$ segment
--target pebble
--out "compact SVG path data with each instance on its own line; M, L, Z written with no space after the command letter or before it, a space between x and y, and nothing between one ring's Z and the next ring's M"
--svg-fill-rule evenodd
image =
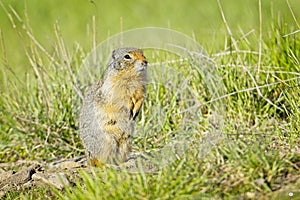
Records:
M38 172L38 173L33 174L32 179L37 182L41 182L54 187L57 189L61 190L65 187L63 186L69 186L70 184L66 176L63 172L51 174L41 173Z

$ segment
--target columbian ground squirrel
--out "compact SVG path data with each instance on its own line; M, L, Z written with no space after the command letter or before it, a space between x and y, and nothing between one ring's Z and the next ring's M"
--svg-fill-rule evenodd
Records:
M147 70L147 61L141 49L133 48L120 48L112 52L112 56L106 70L103 79L88 89L85 95L80 113L80 120L79 124L80 132L80 137L84 145L89 165L100 167L106 163L117 164L125 161L131 151L134 126L134 122L138 115L139 111L146 96Z

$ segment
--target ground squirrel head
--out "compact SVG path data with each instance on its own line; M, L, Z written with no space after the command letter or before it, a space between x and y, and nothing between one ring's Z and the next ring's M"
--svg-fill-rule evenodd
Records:
M117 49L112 52L112 56L108 67L110 70L114 69L119 71L120 70L125 70L130 67L134 67L135 71L137 72L141 72L146 71L146 68L148 63L145 56L144 57L143 52L141 49L135 48L127 47L125 48L121 48Z

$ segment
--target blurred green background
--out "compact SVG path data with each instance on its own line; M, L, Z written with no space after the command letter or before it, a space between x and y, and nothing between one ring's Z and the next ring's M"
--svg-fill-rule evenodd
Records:
M51 53L55 40L54 24L56 23L60 26L62 34L68 49L72 49L77 42L85 51L89 51L92 47L93 38L92 33L93 16L95 16L97 35L96 33L97 44L114 34L118 33L123 30L149 26L167 27L181 32L193 37L210 52L218 52L222 50L226 33L226 29L222 20L221 13L217 0L176 0L178 1L168 0L163 1L155 0L133 0L121 1L113 0L109 1L70 0L52 0L48 1L34 0L20 1L22 0L2 0L0 11L1 47L1 56L0 69L3 69L3 60L7 58L8 62L8 66L18 73L22 73L29 69L29 64L26 58L24 48L28 48L28 43L24 42L24 35L17 34L22 28L20 23L14 28L5 10L11 13L11 8L13 8L24 22L29 24L36 39L43 46ZM258 36L259 26L259 0L220 0L229 26L235 34L241 30L241 36L254 29ZM286 0L262 0L263 28L266 32L270 26L271 22L279 18L286 23L295 24L292 16L287 4ZM288 0L293 9L298 19L300 18L299 7L300 9L300 0ZM12 17L16 23L17 23L16 17Z

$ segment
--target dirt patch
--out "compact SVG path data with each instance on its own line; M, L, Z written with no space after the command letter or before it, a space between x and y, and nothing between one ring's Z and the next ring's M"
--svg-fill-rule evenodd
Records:
M89 173L95 168L87 166L87 162L85 156L82 156L71 159L60 160L53 162L49 163L32 161L18 161L14 163L0 163L0 198L4 198L8 191L21 191L27 189L32 189L40 187L47 187L51 186L61 191L65 187L74 186L79 177L80 179L79 172L80 170L84 170ZM146 173L154 173L157 171L157 167L148 159L140 155L136 156L136 155L131 157L128 161L119 166L113 165L106 165L106 167L112 168L116 170L126 170L131 173L138 173L142 170ZM13 168L18 170L12 170Z

